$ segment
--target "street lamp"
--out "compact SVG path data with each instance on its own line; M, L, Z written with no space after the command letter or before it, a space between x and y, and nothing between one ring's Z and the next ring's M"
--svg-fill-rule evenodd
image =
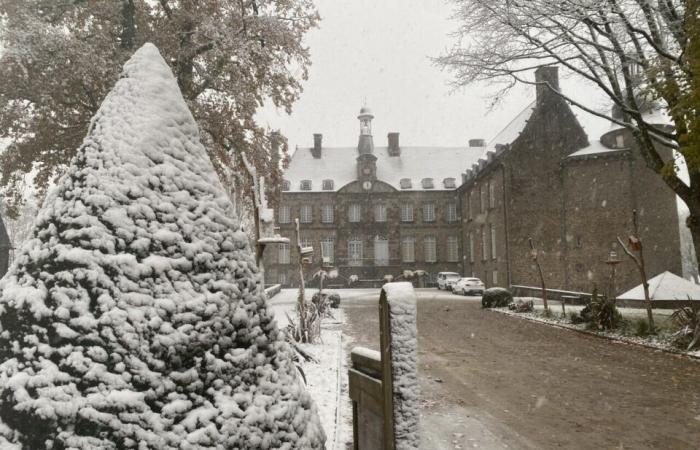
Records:
M604 262L610 266L611 270L610 285L610 291L609 296L614 302L616 297L616 285L615 287L616 269L617 265L621 263L622 261L618 256L617 252L615 250L611 250L608 255L608 259Z

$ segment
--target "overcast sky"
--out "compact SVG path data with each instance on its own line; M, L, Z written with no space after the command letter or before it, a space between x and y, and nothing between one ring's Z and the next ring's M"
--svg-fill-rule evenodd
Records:
M311 50L313 63L305 89L291 116L268 110L260 118L272 127L279 128L288 137L291 149L313 145L312 133L323 133L325 146L356 146L359 127L356 117L365 99L374 114L373 131L376 145L385 145L387 131L400 131L401 145L425 145L464 146L470 138L484 138L489 140L534 98L534 88L524 87L514 91L505 103L487 115L489 100L484 86L475 86L456 92L447 84L451 76L432 64L430 57L437 56L452 44L453 40L449 35L457 26L450 20L451 5L441 0L316 0L322 19L320 27L308 34L307 42Z

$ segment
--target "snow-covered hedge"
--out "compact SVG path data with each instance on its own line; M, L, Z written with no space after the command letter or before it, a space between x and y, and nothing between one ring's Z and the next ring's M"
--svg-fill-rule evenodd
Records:
M155 47L147 44L125 65L123 74L91 122L89 133L67 173L48 196L32 232L0 286L0 448L51 449L213 449L322 448L325 440L314 404L299 382L288 346L283 342L266 304L246 233L241 229L198 136L198 128L182 98L173 75Z

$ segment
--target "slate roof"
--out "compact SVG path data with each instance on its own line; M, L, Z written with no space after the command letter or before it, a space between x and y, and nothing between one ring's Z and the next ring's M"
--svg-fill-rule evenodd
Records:
M454 178L458 187L461 183L461 173L479 159L483 152L483 147L411 147L401 146L401 155L397 157L389 156L387 147L375 147L373 155L377 157L377 179L386 183L399 190L410 191L437 190L453 190L457 188L445 188L443 180L447 178ZM289 167L285 172L284 179L290 182L290 192L309 192L300 190L300 182L307 179L312 181L312 192L322 192L322 180L331 178L334 182L333 191L337 191L357 179L357 162L358 152L356 147L323 147L321 159L313 158L310 148L298 148L292 157ZM421 181L425 178L433 178L434 189L423 189ZM411 178L412 185L411 189L401 189L400 182L403 178Z

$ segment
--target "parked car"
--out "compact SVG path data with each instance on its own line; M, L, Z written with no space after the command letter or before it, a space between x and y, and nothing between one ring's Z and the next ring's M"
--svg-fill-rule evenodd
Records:
M483 295L485 287L484 283L480 279L476 278L469 277L465 277L459 279L453 286L452 290L454 294L469 295Z
M453 272L439 272L437 276L437 286L440 291L442 289L447 290L451 290L454 283L458 281L461 277L461 275L457 273Z

